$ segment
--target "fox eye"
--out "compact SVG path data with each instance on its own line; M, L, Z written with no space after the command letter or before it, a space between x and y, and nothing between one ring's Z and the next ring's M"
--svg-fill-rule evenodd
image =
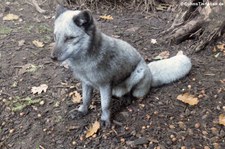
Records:
M77 37L71 36L67 36L69 37L66 37L64 41L67 42L68 42L76 38Z

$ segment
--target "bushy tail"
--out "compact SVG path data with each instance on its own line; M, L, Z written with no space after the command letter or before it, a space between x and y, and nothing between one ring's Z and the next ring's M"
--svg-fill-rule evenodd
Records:
M188 57L182 54L179 54L175 56L168 59L166 59L149 63L148 65L151 71L152 75L152 83L151 85L152 87L156 87L161 85L170 83L179 79L183 77L188 74L191 69L192 66L191 61Z

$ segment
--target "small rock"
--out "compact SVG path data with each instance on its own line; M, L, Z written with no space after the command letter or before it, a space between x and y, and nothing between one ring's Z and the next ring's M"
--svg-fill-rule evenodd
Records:
M24 112L20 112L19 116L20 114L20 116L24 116L25 113Z
M203 135L207 135L209 133L206 131L202 131L202 133Z
M76 141L72 141L72 145L76 145Z
M43 101L44 100L40 101L40 103L38 104L43 105L46 103Z
M204 149L210 149L210 147L206 146L204 146Z
M170 135L170 138L175 138L175 136L174 135Z
M214 149L220 149L220 145L217 143L213 143Z
M186 125L184 123L180 121L179 123L178 121L178 124L181 129L185 129L186 127Z
M9 132L10 134L14 132L16 130L14 129L10 129Z
M213 127L211 128L212 134L217 135L219 132L217 128Z
M175 126L173 125L169 125L170 130L171 129L175 129Z
M188 149L184 146L182 146L181 149Z
M125 141L124 137L123 139L122 137L120 140L121 143L124 143Z
M158 115L158 111L155 111L154 114L157 115Z
M198 128L196 129L200 128L200 123L196 123L195 126L195 128Z
M191 89L191 85L188 85L188 89Z
M172 142L175 142L177 140L174 136L174 138L172 138Z
M142 126L142 129L146 129L146 126Z
M2 124L0 125L5 126L6 122L2 122Z

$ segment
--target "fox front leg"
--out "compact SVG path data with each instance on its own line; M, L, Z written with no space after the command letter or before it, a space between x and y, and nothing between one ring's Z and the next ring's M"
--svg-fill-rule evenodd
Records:
M111 124L110 117L111 119L110 105L111 101L112 91L111 85L105 85L100 87L101 104L102 113L101 118L102 124L107 127L109 127Z
M84 115L86 115L88 113L88 109L91 101L93 91L93 87L83 82L82 83L82 89L83 103L78 109L78 111L82 113Z

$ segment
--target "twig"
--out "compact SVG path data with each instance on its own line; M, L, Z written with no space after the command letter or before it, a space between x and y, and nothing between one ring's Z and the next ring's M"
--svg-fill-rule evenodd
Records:
M38 12L44 14L42 13L46 13L46 10L41 9L36 0L32 0L32 2L34 6Z
M11 95L5 92L0 91L0 95L2 95L3 94L8 96L12 98L12 99L15 98Z
M26 1L26 3L31 5L34 6L37 11L42 14L46 13L46 10L44 10L41 8L40 7L37 1L36 0L32 0L30 3L30 1Z

